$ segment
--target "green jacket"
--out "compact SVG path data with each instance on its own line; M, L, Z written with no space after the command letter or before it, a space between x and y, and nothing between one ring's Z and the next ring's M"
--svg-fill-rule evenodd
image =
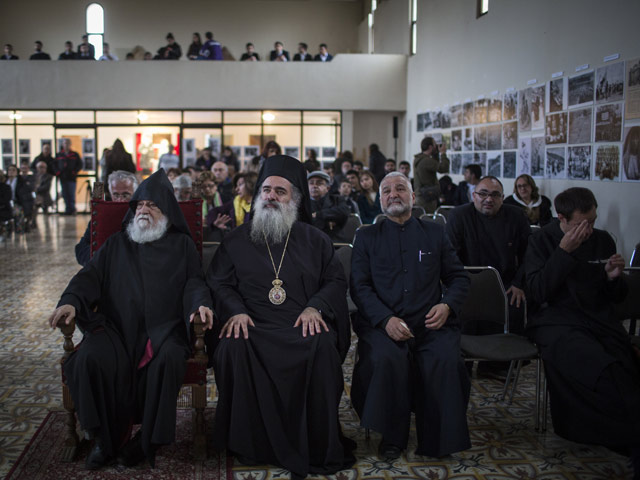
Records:
M420 194L420 189L425 186L434 187L440 187L436 173L448 173L450 164L449 160L444 153L438 156L428 155L423 153L415 154L413 165L414 167L414 189L416 196L416 204L423 207L427 212L432 211L432 202L426 202Z

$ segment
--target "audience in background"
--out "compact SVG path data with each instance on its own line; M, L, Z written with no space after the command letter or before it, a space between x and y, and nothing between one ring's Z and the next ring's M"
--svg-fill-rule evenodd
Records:
M504 200L504 204L511 205L522 208L525 212L531 225L536 225L543 226L550 222L552 218L551 207L551 202L547 197L540 194L537 186L534 180L530 175L522 174L515 179L514 186L514 193Z
M42 151L33 161L30 166L31 170L35 172L37 167L37 164L42 161L46 164L47 168L47 172L51 175L55 175L55 160L51 154L51 143L44 143L42 147Z
M205 33L206 42L202 46L199 52L197 59L200 60L223 60L223 55L222 48L221 44L213 39L213 33L209 31Z
M255 48L253 44L254 43L247 43L246 46L246 52L242 55L240 60L243 61L260 61L260 59L259 54L255 52Z
M453 183L451 177L447 175L443 175L439 180L440 188L440 205L447 205L451 206L455 205L455 198L457 189L457 185Z
M354 171L355 170L358 172L362 172L364 169L364 165L362 161L357 160L353 162L354 167Z
M83 51L83 44L86 48L86 55L88 55L92 58L95 59L95 47L91 44L89 43L87 34L83 34L82 37L82 42L78 45L77 52L78 56L81 56Z
M69 138L64 138L62 142L62 148L56 157L56 176L59 178L63 197L65 204L65 215L75 215L76 211L75 205L76 193L76 179L79 172L82 168L82 161L77 152L71 150L71 142Z
M212 151L210 147L207 147L201 150L201 154L196 161L196 167L202 170L210 170L213 165L218 159L212 155Z
M355 194L353 191L351 183L347 178L343 178L340 183L338 189L339 195L349 207L350 213L359 214L359 209L356 202L353 198Z
M13 46L10 44L5 44L4 47L4 53L0 58L0 60L18 60L19 58L18 56L14 55L13 54Z
M319 171L315 171L307 174L307 179L311 202L312 224L325 233L335 242L344 242L352 240L344 238L342 230L348 218L350 210L345 200L338 195L330 194L330 177L325 172Z
M456 205L462 205L473 201L473 193L482 176L480 165L473 164L465 166L463 171L464 181L461 181L458 185L456 191L454 203Z
M12 211L16 233L24 233L29 231L29 227L28 220L31 216L31 211L33 207L33 198L30 191L23 178L19 174L18 166L11 164L7 170L7 178L6 183L10 186L11 192L11 200L13 207Z
M192 42L189 47L187 54L187 58L191 60L197 59L200 54L200 51L203 45L200 34L198 32L194 32L192 38Z
M170 182L173 182L176 178L182 174L182 171L178 168L169 168L167 171L167 176Z
M176 178L172 182L173 187L175 196L178 202L183 202L191 200L192 188L192 181L191 177L187 174L183 173Z
M222 201L215 182L215 177L211 171L204 171L199 174L198 179L200 183L201 192L201 196L203 200L203 218L206 218L209 211L214 208L222 205Z
M404 160L399 163L398 167L398 171L410 179L411 184L413 185L413 181L410 175L411 175L411 165L408 161Z
M273 140L266 143L262 152L259 163L259 169L263 164L267 157L268 158L275 155L282 155L282 150L279 144Z
M99 57L98 61L117 61L119 60L116 54L110 53L110 48L109 44L105 42L104 44L103 42L103 54Z
M234 195L234 186L231 178L229 175L229 171L227 165L221 161L216 161L212 166L211 170L215 178L215 181L223 203L230 201Z
M178 60L182 55L182 51L180 46L175 40L173 35L170 31L166 37L167 42L166 46L160 48L154 58L156 60Z
M158 169L162 168L168 173L169 168L179 168L179 157L174 153L175 149L173 145L170 142L167 147L167 152L160 156L158 163Z
M36 228L35 219L35 185L36 179L29 169L29 163L27 159L20 162L20 178L23 182L24 196L25 197L23 205L25 213L25 225L27 229Z
M387 159L384 166L385 176L392 172L396 171L396 163L394 159Z
M34 53L30 56L30 60L51 60L51 59L50 55L42 51L43 45L42 41L37 40L39 41L35 41L34 48Z
M229 170L229 176L232 177L241 170L239 161L237 157L233 151L230 146L226 146L223 150L220 160L224 162L228 166Z
M379 185L379 183L385 175L384 168L386 162L386 158L379 149L378 145L374 143L369 146L369 170L373 175Z
M251 212L251 206L257 175L251 171L247 173L238 173L233 179L234 196L233 199L217 207L210 210L205 218L205 224L209 226L215 234L217 234L216 240L220 240L225 234L246 222L250 218Z
M284 50L283 43L277 40L274 45L274 49L270 53L270 60L275 61L286 62L290 60L289 53L288 51Z
M298 51L299 52L294 55L293 61L313 61L313 56L309 53L308 52L308 46L305 42L300 42L298 45Z
M317 153L315 149L308 149L308 158L304 162L304 167L308 174L309 173L321 169L321 165L317 158Z
M126 171L135 174L136 172L136 168L133 162L132 155L126 151L122 142L120 139L116 139L112 147L105 152L104 180L108 179L109 175L116 170Z
M95 57L91 55L87 45L85 44L81 44L79 48L80 51L76 58L78 60L95 60Z
M48 166L45 161L40 161L36 164L35 185L34 218L38 208L42 208L44 213L48 215L48 208L54 204L50 194L53 177L51 173L48 172Z
M65 44L64 51L58 55L58 60L74 60L77 58L77 54L73 51L73 46L71 41L66 41Z
M353 169L346 172L346 179L349 181L352 188L351 198L356 202L362 190L360 183L360 176L357 170Z
M380 202L380 197L378 189L378 183L375 177L371 171L366 170L360 173L360 186L362 191L357 201L361 219L364 224L372 224L376 216L382 213Z
M9 223L13 217L11 196L12 198L12 189L6 182L6 176L4 171L0 170L0 244L4 242L9 233Z
M446 144L444 143L437 145L433 137L426 137L421 140L421 153L415 155L413 164L414 168L414 182L416 197L416 205L424 208L427 213L433 213L437 209L440 193L440 188L436 173L446 173L449 171L450 163L446 155Z
M328 49L326 44L323 43L319 45L319 52L314 58L315 61L326 62L328 62L332 60L333 56L329 54Z

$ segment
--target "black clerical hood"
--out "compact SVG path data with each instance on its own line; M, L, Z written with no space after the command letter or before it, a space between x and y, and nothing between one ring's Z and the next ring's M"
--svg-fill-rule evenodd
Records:
M170 226L190 236L190 231L188 226L174 193L174 189L163 168L161 168L142 182L136 190L129 204L129 209L124 218L122 229L126 231L126 227L135 214L137 203L144 200L153 201L168 219Z
M308 187L306 171L303 165L298 159L284 155L277 155L267 158L264 162L259 173L253 200L252 205L252 210L261 191L261 186L265 179L271 176L280 176L290 181L302 194L302 198L298 210L298 220L307 223L311 224L311 215L310 196Z

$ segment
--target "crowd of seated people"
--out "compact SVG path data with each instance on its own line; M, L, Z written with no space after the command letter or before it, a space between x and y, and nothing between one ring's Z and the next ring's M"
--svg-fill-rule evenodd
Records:
M234 60L233 55L215 39L212 31L206 31L204 43L199 32L194 32L185 57L190 60ZM292 58L282 42L276 41L273 49L269 54L269 60L277 62L300 61L330 62L333 58L326 43L321 43L318 48L318 53L314 55L308 52L308 45L303 42L299 42L297 52ZM141 47L137 47L134 51L126 53L125 60L179 60L183 55L182 49L171 32L165 36L166 44L158 49L155 55ZM96 60L95 48L88 40L88 35L84 34L81 42L75 50L72 41L65 41L64 50L58 55L57 60ZM245 52L240 56L240 61L260 61L260 55L256 52L254 44L250 42L245 45ZM51 60L51 56L43 51L44 43L38 39L34 46L34 53L30 56L30 60ZM119 61L118 56L111 52L109 43L103 42L103 54L97 60L104 61ZM13 45L8 43L4 45L4 53L0 58L0 60L19 60L19 57L13 54Z

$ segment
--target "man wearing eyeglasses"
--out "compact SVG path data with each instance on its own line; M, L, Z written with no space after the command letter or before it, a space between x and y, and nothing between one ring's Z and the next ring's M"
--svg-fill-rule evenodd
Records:
M129 202L138 186L138 178L132 173L122 170L118 170L111 173L107 179L109 191L111 195L112 200L116 202ZM75 252L76 258L79 264L84 267L90 261L90 226L91 222L89 222L83 236L75 247Z
M521 334L524 330L525 283L524 258L530 233L530 227L526 216L520 208L503 204L503 186L497 178L492 176L484 176L476 186L472 196L472 203L460 206L451 211L446 228L449 238L457 252L459 258L465 266L491 266L497 269L501 276L509 301L509 326L511 332ZM487 331L485 326L481 329L473 325L465 325L464 332L479 334L499 333L502 327L497 327L498 331Z

